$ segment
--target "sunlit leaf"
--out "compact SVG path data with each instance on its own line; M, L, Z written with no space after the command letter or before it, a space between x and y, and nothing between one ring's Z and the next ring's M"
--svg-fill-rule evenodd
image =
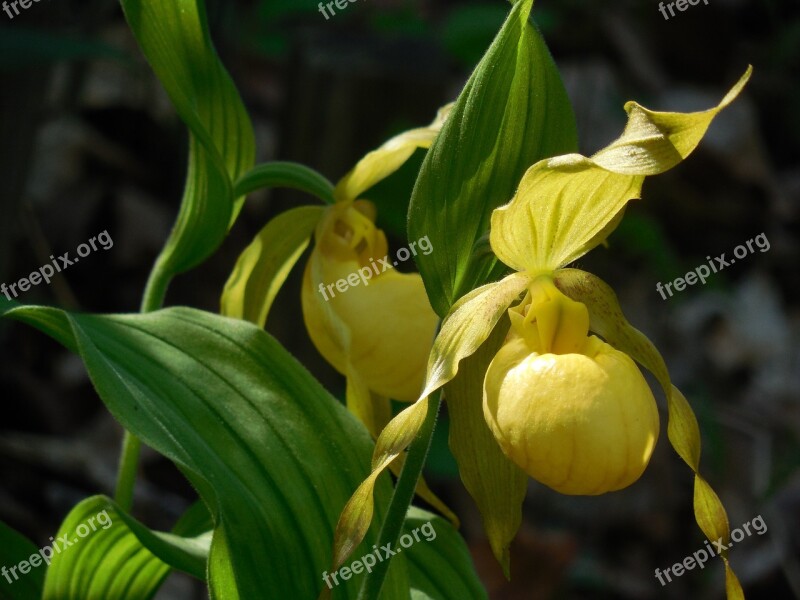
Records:
M159 546L159 553L165 559L187 567L187 571L203 579L205 572L205 558L208 552L209 536L203 534L209 524L201 518L197 518L198 509L190 510L186 518L181 519L171 534L152 532L127 515L122 515L116 505L105 496L94 496L76 505L66 518L54 537L57 546L51 547L52 561L47 572L42 600L148 600L158 591L170 571L170 566L148 550L130 527L129 522L150 541Z
M49 308L19 307L0 299L0 312L62 336L69 331L98 392L116 418L144 442L177 463L210 507L215 527L209 559L209 581L212 597L230 599L262 597L265 589L276 597L315 598L323 585L321 575L330 565L334 524L345 501L367 472L371 443L368 432L263 330L249 323L184 308L163 310L144 315L76 316ZM409 587L402 568L390 569L386 590L391 599ZM378 487L382 513L389 491L388 480ZM337 588L334 597L355 598L355 589ZM366 535L365 552L378 540L376 530Z

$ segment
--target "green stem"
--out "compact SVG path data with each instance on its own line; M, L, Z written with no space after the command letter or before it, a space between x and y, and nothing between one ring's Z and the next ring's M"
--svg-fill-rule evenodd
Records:
M437 415L441 404L440 392L436 392L429 398L426 418L417 436L411 444L389 505L388 511L380 532L378 546L383 547L390 543L392 548L397 545L407 513L430 448ZM391 561L380 561L373 570L365 577L357 600L378 600Z
M133 496L141 448L141 441L129 431L125 430L123 439L115 493L115 501L125 512L130 512L133 504ZM172 275L164 270L161 262L158 258L148 279L142 301L140 311L144 313L158 310L163 304L167 288L171 279Z
M268 163L257 165L237 180L234 184L234 197L240 197L263 188L289 188L299 190L314 196L328 204L334 204L334 187L332 183L316 171L299 163L277 161Z
M125 511L129 513L132 507L134 487L137 473L141 446L141 440L125 429L119 465L118 475L115 493L115 502Z

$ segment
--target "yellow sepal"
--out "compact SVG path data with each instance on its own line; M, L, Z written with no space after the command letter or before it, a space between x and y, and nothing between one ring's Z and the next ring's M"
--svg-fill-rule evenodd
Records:
M514 197L510 203L493 211L491 220L490 243L499 259L517 271L552 271L573 261L604 241L613 228L607 226L618 218L628 201L638 198L645 176L661 173L675 166L693 151L716 115L736 98L748 80L752 70L750 67L717 107L702 112L688 113L657 112L648 110L633 102L626 104L628 122L622 136L590 158L575 153L539 161L526 172Z
M393 173L403 165L419 147L425 149L430 147L441 129L453 105L452 103L441 108L433 122L427 127L413 129L402 133L390 139L377 149L370 152L361 159L352 170L341 179L334 190L334 197L337 202L341 202L358 199L362 193Z

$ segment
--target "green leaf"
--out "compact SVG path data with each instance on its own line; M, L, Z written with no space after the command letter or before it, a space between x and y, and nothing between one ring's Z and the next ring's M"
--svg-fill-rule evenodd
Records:
M308 245L312 232L324 213L325 208L317 206L303 206L286 211L267 223L239 257L224 289L221 300L221 315L244 319L264 327L272 303L291 270Z
M514 5L507 20L460 95L440 134L425 159L413 194L409 211L409 240L429 236L435 252L416 259L433 307L443 317L457 298L479 285L499 278L506 270L480 241L488 235L491 210L511 199L522 176L528 167L543 158L574 151L577 146L576 128L571 107L557 69L540 34L528 20L532 0L521 0Z
M114 504L113 506L119 517L139 540L143 546L171 567L191 575L201 580L205 579L213 527L211 516L206 506L201 502L196 502L182 516L171 533L151 530Z
M372 444L368 432L265 332L252 324L185 308L169 309L141 315L73 315L49 308L16 306L2 299L0 312L61 336L70 331L95 386L114 416L144 442L176 462L211 508L215 526L209 561L211 597L228 599L269 597L315 598L323 586L322 575L331 562L333 531L341 507L368 471ZM408 589L404 568L391 566L387 583L387 598L401 598ZM387 479L378 485L379 511L384 512L390 490ZM335 591L336 598L355 598L355 586L339 586ZM369 531L362 554L377 541L377 531Z
M203 533L208 526L208 513L201 504L191 508L175 527L174 535L151 531L123 512L108 497L96 496L87 499L76 505L63 522L47 554L52 554L52 561L47 570L42 600L146 600L153 597L169 573L170 566L155 556L141 541L138 535L157 546L162 557L181 565L193 565L189 571L200 578L204 577L209 536ZM200 537L183 539L182 535Z
M411 536L415 529L420 540L409 547L407 555L409 559L409 575L412 583L411 598L416 599L428 598L439 600L478 600L488 598L473 567L469 551L463 539L448 521L416 507L411 506L408 512L403 528L403 535ZM409 543L409 538L404 539L401 535L401 546Z
M255 147L252 125L234 84L215 52L209 34L204 5L201 0L121 0L127 20L143 52L171 99L180 117L190 129L189 162L185 190L176 224L158 260L158 270L173 275L189 269L203 261L218 247L238 214L243 198L234 198L233 183L253 166Z
M0 600L40 600L42 592L45 572L41 565L33 568L27 573L20 573L18 566L23 561L30 563L29 559L40 560L39 549L31 541L2 522L0 522L0 566L3 570L0 579Z

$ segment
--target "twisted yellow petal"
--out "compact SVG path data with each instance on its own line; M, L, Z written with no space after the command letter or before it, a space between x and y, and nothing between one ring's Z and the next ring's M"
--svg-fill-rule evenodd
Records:
M390 139L377 149L364 156L349 173L342 178L335 188L334 195L337 202L341 202L358 199L362 193L393 173L403 165L411 156L417 148L429 148L432 144L442 127L453 105L452 103L441 108L433 122L427 127L409 130Z

